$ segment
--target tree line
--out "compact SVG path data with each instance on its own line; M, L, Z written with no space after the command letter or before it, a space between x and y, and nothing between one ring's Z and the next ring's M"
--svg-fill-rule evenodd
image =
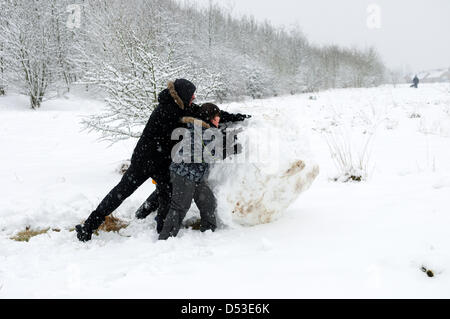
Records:
M116 138L138 134L135 127L145 121L157 102L157 93L166 87L168 81L178 77L190 78L198 87L198 99L222 102L249 96L255 98L315 91L331 88L376 86L383 82L385 74L383 62L374 48L362 49L312 45L298 27L289 31L266 22L259 22L250 16L234 17L230 11L211 1L207 7L199 7L192 3L167 0L0 0L0 95L13 88L29 96L31 108L39 108L44 97L51 92L66 93L76 84L91 88L100 88L105 94L110 111L91 121L92 128L108 131Z

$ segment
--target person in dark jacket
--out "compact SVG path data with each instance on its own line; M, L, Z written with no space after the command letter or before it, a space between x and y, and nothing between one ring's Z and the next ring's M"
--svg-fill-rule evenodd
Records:
M416 74L415 77L413 79L413 83L410 87L418 88L419 79Z
M152 113L133 152L130 165L120 181L106 196L89 216L83 225L76 225L77 238L81 241L87 241L91 239L92 234L104 221L106 216L110 214L141 185L150 177L156 181L156 190L158 201L157 224L157 231L160 232L162 228L162 223L168 211L171 193L169 166L171 162L171 150L175 143L171 138L172 131L179 126L180 119L185 116L195 116L200 112L200 108L192 103L195 98L196 85L185 79L179 79L168 83L168 88L160 92L158 99L159 104ZM245 118L246 115L223 114L235 118Z
M162 231L160 232L159 239L164 240L170 237L176 237L193 199L199 209L201 218L200 229L203 232L209 229L213 231L216 229L216 220L215 216L216 202L215 196L207 183L207 178L209 170L209 163L215 160L215 150L210 148L209 145L213 139L212 135L207 139L205 133L206 129L213 130L213 127L217 128L215 134L221 137L222 135L218 128L220 117L220 111L218 107L211 103L205 103L202 107L203 120L192 117L184 117L180 120L186 124L189 133L190 141L188 141L188 154L183 154L187 149L181 149L178 154L178 157L174 157L170 166L170 171L172 186L172 195L168 213L164 222Z

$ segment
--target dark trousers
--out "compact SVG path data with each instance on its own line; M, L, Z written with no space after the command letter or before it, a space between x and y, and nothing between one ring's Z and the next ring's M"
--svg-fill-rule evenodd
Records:
M172 195L167 216L164 221L164 225L159 237L159 239L166 239L171 236L175 237L178 233L184 218L191 205L193 198L199 210L201 219L200 231L205 231L209 229L213 231L216 229L216 223L215 212L217 204L216 199L212 191L205 180L197 183L179 175L171 172Z
M149 178L151 177L157 182L156 189L159 205L157 218L162 220L166 217L169 207L171 191L169 172L169 168L157 172L153 169L148 168L143 165L137 165L132 162L130 166L123 176L119 183L112 189L100 203L97 208L93 211L87 219L84 224L89 230L94 231L104 222L106 216L110 215L114 210L118 208L123 201L127 198Z

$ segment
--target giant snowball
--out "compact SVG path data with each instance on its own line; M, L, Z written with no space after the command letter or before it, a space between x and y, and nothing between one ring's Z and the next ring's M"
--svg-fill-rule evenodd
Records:
M309 150L309 146L306 134L299 123L289 123L289 119L285 115L265 109L260 112L249 120L234 125L234 128L240 127L244 130L238 135L238 140L243 146L243 153L228 158L222 163L212 164L208 182L212 185L218 204L217 213L220 220L227 225L238 223L244 225L255 225L270 222L280 217L285 210L296 200L303 191L307 190L319 173L319 168L315 163Z

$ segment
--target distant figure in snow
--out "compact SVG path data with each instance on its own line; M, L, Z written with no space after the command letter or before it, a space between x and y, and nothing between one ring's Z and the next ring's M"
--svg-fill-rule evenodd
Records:
M415 77L413 79L413 83L410 87L418 88L419 79L416 74Z

